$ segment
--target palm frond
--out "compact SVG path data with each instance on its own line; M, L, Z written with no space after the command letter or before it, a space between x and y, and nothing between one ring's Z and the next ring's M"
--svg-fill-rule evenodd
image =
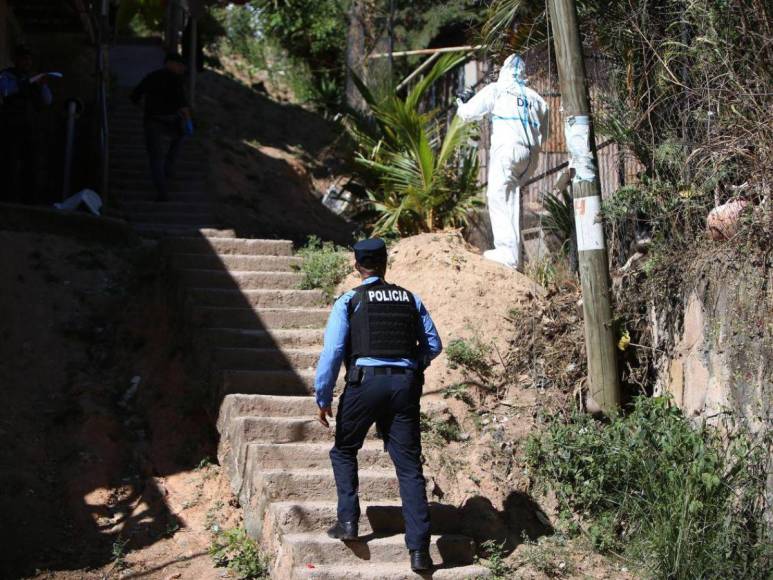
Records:
M467 55L462 53L449 53L440 57L427 74L411 88L406 97L405 102L406 106L411 109L417 109L420 101L424 94L434 82L458 66L467 59Z

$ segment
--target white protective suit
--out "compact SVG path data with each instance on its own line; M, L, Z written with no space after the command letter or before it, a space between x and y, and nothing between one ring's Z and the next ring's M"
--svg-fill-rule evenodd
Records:
M548 135L548 106L538 93L527 86L524 61L517 55L511 55L504 62L497 81L486 86L466 103L457 99L457 115L464 121L478 120L490 114L492 119L492 133L489 160L487 196L495 249L484 252L484 257L521 270L523 262L520 223L521 206L520 199L520 187L535 171L540 150Z

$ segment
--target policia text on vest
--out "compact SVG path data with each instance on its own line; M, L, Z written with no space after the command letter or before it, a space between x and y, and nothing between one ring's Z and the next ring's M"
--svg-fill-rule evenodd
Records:
M330 455L338 493L337 524L327 532L331 537L347 540L357 539L360 514L357 455L370 428L376 424L395 467L400 487L411 568L415 571L429 570L432 564L429 554L430 522L421 462L421 445L419 420L424 368L442 351L442 345L433 321L420 299L407 290L385 281L386 249L383 241L375 239L359 242L355 247L356 266L363 279L361 286L344 294L334 304L325 332L324 346L317 369L315 387L321 422L326 425L332 402L333 389L341 365L345 360L347 367L347 382L339 401L336 418L335 443Z

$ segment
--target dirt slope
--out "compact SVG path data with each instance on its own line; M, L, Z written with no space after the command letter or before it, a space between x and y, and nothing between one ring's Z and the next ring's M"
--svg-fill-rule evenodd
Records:
M154 257L137 246L94 243L57 235L0 231L0 385L0 571L0 579L32 577L74 580L127 577L204 579L220 577L207 553L210 542L209 525L227 522L236 511L228 505L230 493L218 467L201 460L215 455L211 427L191 388L194 384L165 307L157 294ZM131 390L132 377L141 377L137 390Z
M350 242L354 226L327 209L320 201L329 186L346 179L345 159L341 152L341 128L320 115L288 100L288 90L269 83L257 82L245 72L245 63L223 56L220 68L210 69L201 75L196 116L199 127L198 134L208 153L212 177L210 188L220 202L221 221L244 236L290 239L301 244L311 234L343 244Z
M512 323L509 316L511 310L526 307L534 298L544 294L543 288L522 274L486 260L471 246L465 242L460 233L455 231L419 235L403 239L390 247L387 280L405 287L421 297L436 324L445 346L455 339L477 339L494 344L502 353L507 351ZM425 393L434 393L461 377L450 368L444 352L432 365L426 374ZM359 285L359 276L354 272L339 287L340 293Z

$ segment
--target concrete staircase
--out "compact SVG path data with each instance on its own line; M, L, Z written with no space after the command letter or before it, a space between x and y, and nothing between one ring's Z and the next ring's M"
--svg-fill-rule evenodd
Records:
M284 579L403 579L420 577L410 571L403 533L404 527L397 482L392 464L380 441L371 433L359 455L359 489L364 509L360 524L360 540L346 543L328 538L325 532L336 520L336 489L328 454L332 444L332 433L315 421L316 407L313 397L275 395L273 386L267 385L265 391L272 394L230 394L222 404L218 424L220 435L219 459L243 508L247 530L274 556L273 577ZM455 507L431 503L433 535L431 549L433 560L438 567L430 577L438 579L484 578L489 574L487 568L473 564L476 546L470 538L462 534L464 523ZM256 380L251 388L263 391Z
M116 91L114 98L110 124L111 194L117 205L118 214L131 222L141 234L154 237L189 235L199 235L200 229L217 229L219 225L215 206L208 195L207 172L207 160L201 147L195 138L189 138L183 144L176 168L174 177L169 182L169 201L161 203L154 201L156 194L152 184L145 145L141 109L130 103L128 90Z
M170 202L155 203L143 141L140 112L119 97L112 119L112 194L121 213L145 236L160 239L179 290L179 302L193 319L198 337L214 367L212 388L221 402L217 427L220 433L219 458L243 507L247 529L273 559L272 577L280 579L392 579L417 578L409 569L397 481L390 461L380 442L370 436L360 454L360 492L364 502L360 541L345 543L327 538L325 532L336 518L336 491L328 454L333 435L314 420L317 409L312 397L314 370L322 345L324 327L329 311L319 290L298 290L300 264L289 241L239 238L229 230L218 229L215 208L207 194L206 160L193 139L186 143L170 193ZM485 578L488 570L474 564L475 544L461 533L462 520L454 507L432 505L432 558L440 566L430 577L437 579ZM131 64L131 50L121 56Z

